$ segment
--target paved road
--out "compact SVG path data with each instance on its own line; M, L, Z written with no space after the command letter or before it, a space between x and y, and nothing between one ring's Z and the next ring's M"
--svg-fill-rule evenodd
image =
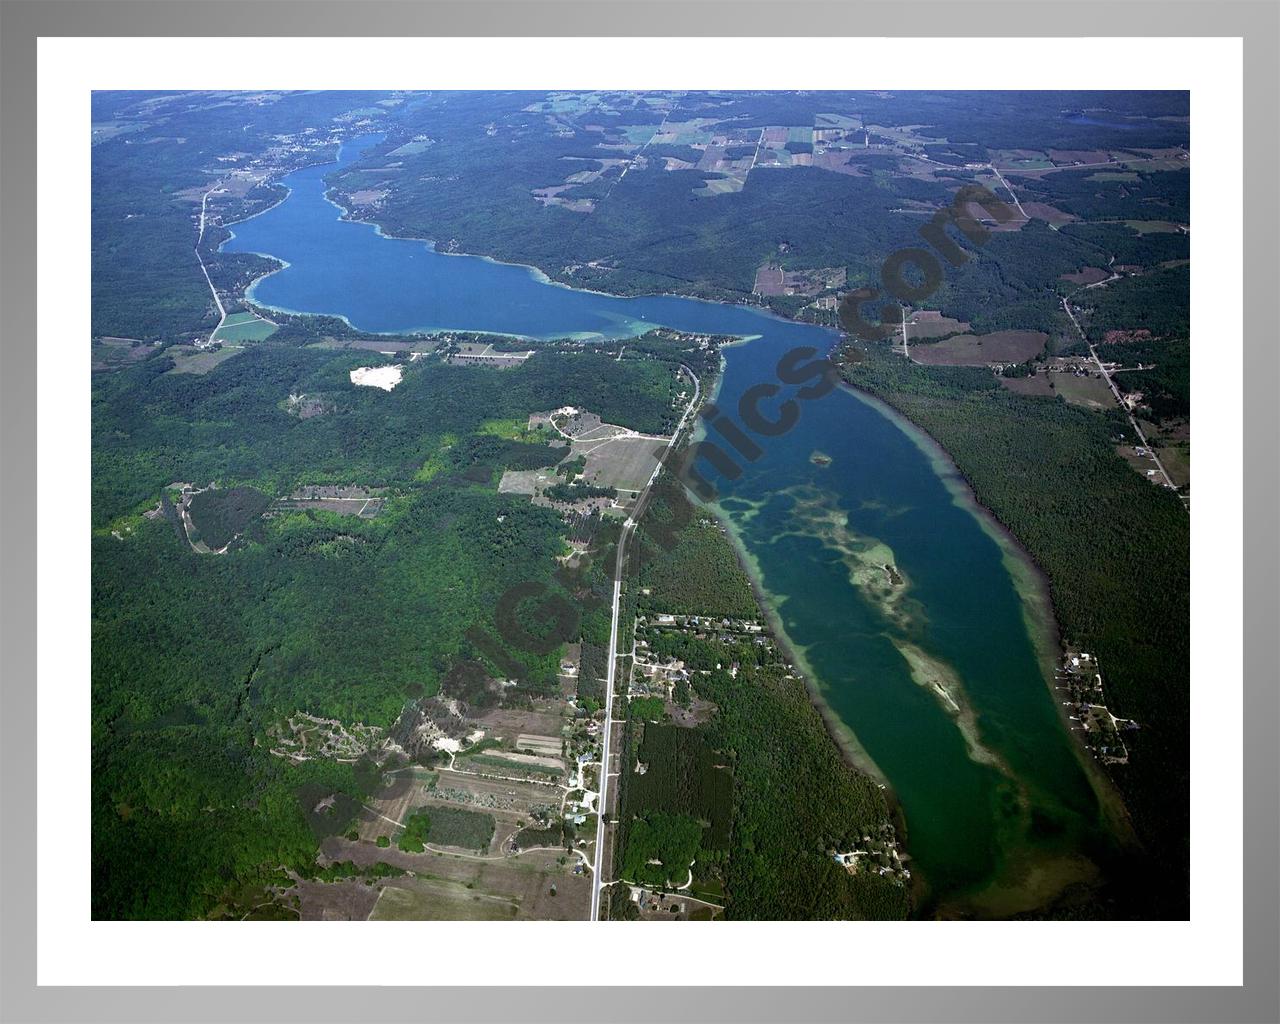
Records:
M210 289L220 316L219 322L210 336L210 341L215 336L217 331L226 320L227 314L222 302L212 282L200 252L201 246L206 225L206 218L207 202L209 195L216 191L220 190L220 186L214 186L203 195L199 225L199 231L195 251L203 274Z
M605 700L599 796L597 807L597 830L592 871L592 889L589 920L598 921L603 867L603 854L611 756L612 711L616 684L617 643L619 624L621 586L624 572L626 546L633 533L648 494L663 466L660 462L638 495L632 517L626 520L618 541L615 564ZM700 385L697 377L689 367L682 365L681 369L693 380L694 393L670 439L665 454L669 454L680 437L694 410L700 396Z
M1029 216L1023 208L1016 194L997 168L992 164L988 164L990 168L1003 187L1008 191L1019 211L1025 219L1030 220Z
M1121 394L1108 371L1100 359L1093 344L1089 342L1075 317L1070 305L1068 297L1063 297L1062 304L1064 309L1080 337L1085 342L1094 361L1120 407L1126 410L1130 422L1143 447L1149 452L1160 474L1169 488L1178 492L1155 450L1147 439L1136 419L1125 403ZM1177 494L1185 509L1189 510L1189 503L1185 496Z

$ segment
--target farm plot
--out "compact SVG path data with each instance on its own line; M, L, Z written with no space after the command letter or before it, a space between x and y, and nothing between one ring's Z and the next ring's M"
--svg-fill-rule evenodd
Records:
M940 311L921 310L911 315L908 321L908 336L911 341L943 337L947 335L967 332L971 328L968 323L944 316Z
M457 365L485 366L501 369L507 369L519 366L535 354L535 350L521 351L508 351L498 350L491 344L465 343L457 346L457 351L450 353L447 362Z
M1059 226L1079 220L1078 216L1066 212L1046 203L1031 201L1025 201L1021 204L1023 209L1030 217L1043 220L1053 226ZM1016 220L1010 223L1021 223Z
M392 840L403 828L406 820L413 810L427 802L428 787L435 781L435 773L415 766L387 776L385 795L368 798L357 820L357 832L359 839L373 843L382 835Z
M433 895L431 888L418 886L417 882L455 883L458 888L444 884L434 893L437 899L409 910L403 898L394 896L385 911L375 907L370 919L380 919L402 899L403 913L436 914L436 919L467 919L471 904L454 898L460 889L471 895L488 896L514 904L517 910L506 919L579 920L588 915L591 883L587 873L577 873L562 849L532 850L510 858L482 858L472 855L428 852L411 853L330 836L322 845L322 851L328 859L351 861L363 868L382 862L410 872L413 877L398 877L382 883L383 890L412 886L425 896Z
M512 822L525 821L559 808L560 792L536 784L482 776L456 771L441 771L434 787L425 794L431 802L484 811L499 820L498 833L502 833L501 823L508 820Z
M423 338L408 341L389 338L360 338L351 340L328 337L308 345L307 348L371 351L386 355L393 355L400 352L406 352L417 355L433 352L439 347L439 341Z
M1079 285L1090 285L1099 283L1108 279L1110 275L1106 270L1097 267L1087 266L1077 273L1065 273L1060 275L1060 279Z
M366 921L379 899L379 889L360 879L345 879L334 882L324 882L313 880L299 880L291 892L298 900L300 919L304 921Z
M482 815L492 821L492 839L488 848L488 856L499 857L510 853L510 840L522 830L542 823L559 821L563 790L534 784L445 771L441 773L439 784L429 793L430 801L424 808L429 816L450 809L459 809ZM426 841L430 846L459 845L471 849L464 844L440 842L429 832Z
M517 738L515 746L518 750L546 757L559 758L562 752L563 740L559 735L551 736L521 733Z
M369 488L354 486L309 485L300 488L276 503L275 509L319 509L369 519L376 517L381 510L386 488Z
M416 877L400 879L383 885L368 920L416 921L431 920L511 920L519 915L519 900L511 896L474 891L462 883L445 879Z
M844 267L785 271L780 268L766 265L757 270L754 290L756 294L769 296L790 295L815 296L825 290L845 287L847 273Z
M641 436L615 438L591 447L585 452L586 462L581 478L590 485L603 487L612 486L621 491L637 491L645 486L656 468L665 440ZM588 446L575 444L573 453L578 454Z
M107 337L93 341L91 348L93 373L124 367L157 353L159 349L151 344L135 339ZM174 349L180 347L194 350L189 346L171 346L168 350L172 356Z
M568 719L563 704L556 702L539 702L532 708L526 709L516 708L512 709L494 708L473 717L476 726L485 730L486 736L500 738L513 746L518 746L517 738L528 733L550 737L559 737ZM558 738L554 754L558 755L560 751Z
M1109 151L1097 150L1078 150L1050 149L1047 154L1056 165L1104 164L1112 161L1112 155Z
M189 345L171 345L164 351L173 359L174 365L167 373L172 374L186 374L205 375L223 362L241 353L245 349L240 345L227 344L217 348L200 348Z
M910 346L911 358L920 363L930 365L979 366L997 362L1016 363L1023 362L1039 354L1048 340L1048 334L1036 331L1001 331L985 335L956 335L937 342Z
M1128 220L1123 222L1127 226L1141 235L1156 233L1174 233L1187 230L1186 226L1171 221L1153 220Z
M563 760L503 751L487 752L457 757L454 764L457 771L482 775L508 780L523 780L539 782L558 788L566 779L566 770Z
M1031 376L1016 378L1000 378L1000 383L1008 390L1014 393L1028 396L1041 397L1053 397L1055 392L1048 375L1044 373L1038 373Z
M506 469L503 474L498 486L499 493L522 494L531 496L545 488L553 485L557 480L553 469L516 470Z
M213 333L211 340L234 343L249 341L263 341L278 330L278 326L273 322L249 312L231 313Z
M1097 410L1115 408L1117 404L1108 384L1099 375L1089 374L1078 374L1064 371L1053 374L1051 378L1053 389L1070 403Z
M626 505L634 494L643 488L652 476L668 438L658 435L645 434L623 427L602 422L596 414L576 409L567 408L529 418L530 430L547 424L571 445L567 463L581 459L581 467L574 482L588 487L606 489L611 488L623 493L618 498L606 491L604 495L593 495L576 501L572 507L580 512L591 511L615 513ZM531 494L536 504L551 505L553 500L543 494L546 490L563 482L563 478L550 469L527 471L505 471L499 485L499 492Z
M1052 169L1055 165L1043 151L1024 149L998 149L991 152L991 157L996 166L1005 171L1012 170L1018 171L1044 169Z

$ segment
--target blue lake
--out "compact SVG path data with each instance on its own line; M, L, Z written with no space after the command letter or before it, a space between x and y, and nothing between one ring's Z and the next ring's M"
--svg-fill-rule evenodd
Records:
M958 913L1007 914L1034 907L1068 883L1093 880L1115 849L1093 783L1061 720L1045 678L1045 655L1010 567L1011 549L958 492L950 467L909 428L869 399L843 388L803 404L799 424L783 436L763 440L764 454L732 482L707 472L720 491L719 505L788 639L829 707L900 802L923 907ZM775 380L781 355L800 345L828 351L836 332L772 317L757 309L667 296L623 299L554 285L532 270L472 257L436 253L427 242L385 238L371 225L348 222L324 194L331 163L288 175L289 199L235 228L226 250L269 254L289 266L258 281L250 294L257 303L280 310L341 315L358 329L380 332L459 329L546 338L574 335L627 336L652 325L750 338L726 349L717 405L732 412L747 387ZM339 163L351 163L376 137L344 146Z

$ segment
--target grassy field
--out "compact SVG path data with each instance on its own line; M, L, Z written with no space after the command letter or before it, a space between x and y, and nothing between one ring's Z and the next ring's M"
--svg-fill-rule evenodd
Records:
M167 372L174 374L181 374L185 373L203 375L208 373L220 364L242 352L244 346L236 345L225 345L219 350L200 350L192 346L176 345L168 348L166 352L174 361L173 368Z
M130 339L112 338L106 338L93 341L91 349L92 367L95 372L123 368L154 354L158 350L149 344Z
M431 879L419 877L383 887L378 900L369 916L369 920L415 921L432 920L511 920L518 914L519 902L509 897L477 892L460 883L444 879Z
M1105 380L1095 376L1078 377L1070 373L1055 373L1049 378L1056 393L1062 395L1069 403L1096 410L1105 410L1115 408L1117 404L1111 391Z
M1155 220L1150 221L1128 220L1123 223L1140 234L1165 233L1175 233L1180 230L1179 226L1174 222Z
M418 895L411 909L406 898L393 896L389 904L375 908L370 919L393 919L393 912L416 916L411 919L492 919L483 915L494 913L487 903L504 907L502 919L581 920L587 916L590 893L589 875L572 873L570 865L559 863L563 850L536 850L514 858L486 860L438 852L410 853L393 848L381 850L369 842L353 842L333 836L322 845L327 857L351 861L364 868L381 862L399 867L415 876L396 878L386 886L407 887Z
M1049 336L1041 332L1010 330L981 335L957 335L938 342L911 346L911 356L915 361L930 365L979 366L994 362L1024 362L1042 352ZM908 326L908 340L912 335L912 328Z
M228 316L222 325L215 330L212 338L225 343L230 342L258 341L265 340L278 330L278 326L251 313L233 313Z
M1190 442L1179 442L1158 447L1157 451L1162 464L1168 473L1175 486L1180 487L1190 484Z

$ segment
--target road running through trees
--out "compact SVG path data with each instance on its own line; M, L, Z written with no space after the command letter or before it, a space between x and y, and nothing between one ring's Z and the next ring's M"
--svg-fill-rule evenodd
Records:
M592 890L590 908L590 921L599 921L600 898L604 863L603 853L611 756L610 750L613 721L612 713L616 680L617 645L620 609L620 597L624 571L626 546L642 513L645 501L654 482L662 469L663 463L678 441L696 406L700 396L700 386L697 376L689 367L682 365L681 370L687 374L693 382L693 394L668 443L663 459L656 467L637 497L633 516L627 519L619 537L615 562L606 685L599 793L597 808L597 830L592 870Z
M1093 344L1087 338L1079 324L1070 306L1069 297L1063 297L1062 302L1063 308L1081 339L1087 346L1091 356L1103 378L1108 385L1119 406L1125 410L1131 425L1145 450L1149 453L1166 485L1176 493L1185 510L1189 511L1189 504L1186 498L1178 492L1155 450L1151 445L1132 412L1126 404L1119 390L1108 371L1100 359Z

